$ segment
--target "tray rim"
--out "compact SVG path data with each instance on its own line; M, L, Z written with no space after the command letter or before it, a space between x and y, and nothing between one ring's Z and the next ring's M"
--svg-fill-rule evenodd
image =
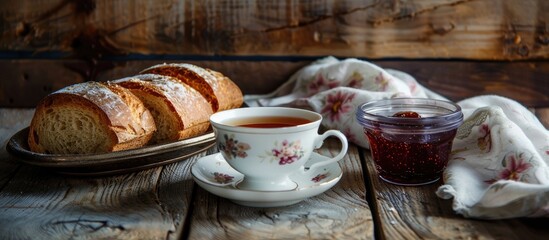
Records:
M207 143L211 143L210 148L215 141L215 133L211 130L201 135L194 137L177 141L146 146L138 148L99 154L45 154L33 152L28 149L28 144L26 143L28 136L29 127L25 127L11 136L6 146L6 150L12 155L16 156L19 161L32 165L43 167L72 168L81 167L94 167L102 165L122 163L133 159L146 157L170 152L183 150L186 148Z
M145 164L137 165L127 168L120 168L106 169L98 171L69 171L65 168L55 168L54 172L61 174L69 176L86 177L94 177L109 176L121 174L125 174L140 171L173 163L177 162L182 161L195 155L203 152L212 147L216 142L205 142L208 144L198 145L193 145L193 147L200 147L200 149L191 152L187 152L177 157L161 161L149 163Z

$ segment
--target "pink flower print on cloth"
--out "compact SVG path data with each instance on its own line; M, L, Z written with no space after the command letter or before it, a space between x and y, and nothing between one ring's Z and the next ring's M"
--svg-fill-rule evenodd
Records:
M444 184L437 189L437 195L442 198L449 199L453 198L453 207L456 212L467 217L490 219L500 219L518 217L535 217L544 216L549 217L549 173L549 158L542 151L547 149L549 145L549 133L528 109L513 100L497 96L479 96L459 102L464 114L464 122L460 127L453 143L453 150L452 155L444 174Z
M363 87L363 85L364 77L359 73L355 71L351 76L348 81L347 86L348 87L352 88L356 88L358 89Z
M311 96L317 93L327 90L332 89L336 87L343 86L351 88L359 89L364 87L364 75L357 71L353 71L347 79L326 79L322 72L317 73L313 78L313 80L310 80L306 86L307 96ZM373 84L374 82L373 90L381 91L385 91L387 89L389 82L389 77L381 72L373 78ZM343 78L343 76L340 77Z
M488 152L491 150L491 135L490 126L487 124L482 124L479 128L479 132L481 135L477 140L477 146L482 150Z
M345 87L377 92L384 92L389 95L397 94L411 96L411 85L417 97L427 97L413 77L405 74L401 74L406 80L397 79L391 74L399 72L394 70L386 71L378 66L365 61L353 59L338 60L332 57L328 57L302 69L293 76L288 83L294 83L294 89L285 86L280 88L273 94L280 96L284 95L283 90L286 94L290 93L297 97L310 97L318 93L338 87Z
M323 75L319 72L314 78L312 81L310 81L306 89L307 89L307 95L310 96L322 91L333 88L339 86L339 82L334 80L329 80L325 79Z
M238 157L242 158L246 158L248 155L246 151L250 149L250 145L246 143L240 142L238 140L234 139L234 135L231 134L230 136L225 134L224 137L224 141L220 142L218 145L219 150L225 153L225 155L228 159L226 160L231 160L234 158Z
M304 155L304 151L299 140L292 142L287 140L283 140L280 145L276 140L274 144L275 146L273 149L266 151L266 155L260 157L264 159L269 159L271 162L275 161L280 165L284 165L293 163L299 160Z
M321 114L332 122L339 122L341 119L341 115L348 112L353 111L355 106L351 103L355 95L356 94L352 93L343 91L335 91L327 96L324 106L320 112Z
M509 152L504 158L501 163L504 168L499 174L500 175L496 178L488 180L485 182L491 184L499 180L504 180L523 181L523 176L533 165L527 162L526 162L525 158L526 154L522 152L523 153Z
M375 90L374 88L373 90L382 91L386 91L389 83L389 78L385 76L383 72L381 72L374 78L374 82L376 86Z

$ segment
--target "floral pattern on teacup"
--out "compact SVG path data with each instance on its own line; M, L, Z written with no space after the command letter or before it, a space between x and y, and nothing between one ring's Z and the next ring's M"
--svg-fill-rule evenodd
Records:
M300 159L304 155L304 151L299 140L291 142L287 140L283 140L280 145L276 140L274 144L276 146L269 151L266 151L266 156L259 156L262 158L267 158L272 162L277 161L279 165L283 165L290 164Z
M226 160L231 160L234 158L238 157L242 158L246 158L248 155L246 151L251 149L250 145L248 144L235 139L234 134L229 135L225 134L224 135L224 141L221 141L218 145L219 150L225 153L225 157L229 159Z
M324 179L325 179L329 176L329 172L327 172L325 173L316 175L316 176L311 179L312 182L313 180L313 182L317 183L323 180Z
M232 182L232 181L234 177L227 174L216 172L213 173L214 177L214 180L218 183L222 184L226 184Z

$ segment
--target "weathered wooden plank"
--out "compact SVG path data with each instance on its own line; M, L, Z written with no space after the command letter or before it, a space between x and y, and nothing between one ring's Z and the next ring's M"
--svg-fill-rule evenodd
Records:
M447 61L426 60L422 61L384 60L371 61L381 67L397 69L409 73L426 87L456 101L470 97L485 94L496 94L512 98L530 107L540 107L549 106L549 61L499 62ZM102 61L91 64L76 60L0 60L0 71L3 75L0 84L0 106L9 107L34 107L39 100L49 93L65 86L89 80L105 81L134 75L145 68L163 62L154 60L116 61L118 62ZM261 61L249 60L219 61L176 60L168 62L187 62L214 69L224 73L237 83L245 94L258 94L269 93L288 80L290 76L302 67L310 63L310 61Z
M2 189L0 201L2 212L0 222L2 222L0 234L6 239L29 239L39 235L45 238L60 238L89 236L95 238L122 237L128 238L142 236L158 239L165 236L170 223L163 218L157 206L148 204L152 199L147 192L151 183L146 180L142 182L136 181L131 181L131 177L106 178L94 180L75 179L56 176L44 171L29 167L22 167L9 184ZM146 231L140 230L139 218L151 218L157 224ZM159 176L147 177L153 172L149 171L133 175L133 179L155 179Z
M374 230L371 212L365 199L366 195L364 181L356 147L352 145L347 156L339 163L343 170L343 176L339 183L325 193L290 206L275 208L256 208L239 206L227 200L211 194L199 187L196 192L190 230L189 239L296 239L300 238L317 239L372 239ZM338 147L336 142L327 140L325 146L320 150L321 154L336 156Z
M549 4L546 0L411 0L407 1L377 0L358 1L350 0L295 1L251 1L229 0L201 1L195 0L175 1L130 1L126 0L52 1L10 0L0 2L0 21L3 29L0 41L0 51L29 51L33 52L54 51L68 52L72 57L94 60L110 55L122 55L128 53L150 54L203 55L303 55L311 56L328 55L380 58L392 57L421 58L513 59L549 58L548 10Z
M193 163L199 158L205 156L208 152L203 152L178 163L165 166L162 170L157 189L158 204L162 207L163 212L173 225L174 230L170 229L165 235L167 239L181 239L185 230L184 228L189 224L187 221L190 217L192 204L192 196L195 186L190 173L190 169Z
M16 161L9 155L5 149L7 143L12 135L18 131L28 126L32 117L34 113L34 109L22 109L14 108L12 109L0 108L0 192L4 185L8 183L17 172L20 166L20 164Z
M13 134L29 125L34 113L34 108L0 108L0 145L4 147L9 139Z
M0 60L0 70L3 74L0 78L0 107L35 107L39 100L54 91L66 86L90 80L103 81L112 80L137 74L142 70L155 64L163 63L165 61L122 61L118 62L100 61L93 64L77 60ZM290 77L293 73L310 62L302 61L295 62L273 61L168 61L172 62L185 62L211 68L221 72L228 76L239 85L244 93L267 93L275 89Z
M85 238L104 239L108 238L127 239L178 239L188 211L193 184L192 180L181 177L185 174L188 178L188 164L181 163L167 166L173 170L164 172L162 167L121 176L96 178L75 178L56 175L33 167L21 167L8 184L3 187L0 194L0 239L31 239L37 236L54 239L75 238Z
M16 161L13 156L7 154L4 144L0 150L0 239L32 239L37 237L51 239L85 238L90 239L179 239L188 213L194 184L190 176L190 162L201 155L197 155L190 160L152 169L124 175L95 178L84 178L59 175L40 168L24 165ZM32 109L0 109L0 122L2 129L2 138L8 139L17 127L11 123L21 121L23 127L27 125L32 115Z
M424 86L455 101L461 100L466 98L480 95L493 94L504 96L516 100L529 107L549 107L549 65L548 61L536 62L478 62L456 61L376 61L375 63L385 68L394 68L408 73L413 76Z
M373 209L377 214L375 220L377 235L381 239L546 239L549 234L549 230L545 227L547 222L546 218L530 219L493 220L488 221L464 218L452 211L451 200L444 200L437 197L435 192L442 181L429 185L416 187L404 187L387 183L378 178L369 151L363 150L369 178L368 189L372 189L373 195L371 199Z

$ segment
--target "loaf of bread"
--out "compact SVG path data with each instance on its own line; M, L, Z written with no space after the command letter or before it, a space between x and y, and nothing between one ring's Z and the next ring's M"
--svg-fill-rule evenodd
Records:
M156 143L183 139L199 135L207 131L209 127L209 117L213 113L210 105L200 93L186 84L172 77L154 74L143 74L135 76L121 79L112 82L132 91L136 96L140 98L145 105L152 113L157 129L152 138L150 143Z
M175 63L171 64L162 64L153 66L142 71L142 73L150 73L164 75L174 77L195 89L202 94L211 105L214 112L240 107L243 102L243 97L241 91L236 84L227 77L220 73L215 71L190 64L182 63Z
M210 128L209 117L215 112L240 107L243 102L242 92L235 83L219 72L189 64L160 64L143 70L141 74L104 83L94 82L81 83L66 87L47 96L38 104L30 126L28 140L30 150L37 153L58 154L89 154L110 152L136 148L151 144L185 139L205 133Z
M66 87L47 96L39 103L31 122L28 143L31 151L40 153L55 154L85 154L111 152L144 146L150 139L156 129L152 115L139 98L130 91L117 85L94 82L86 82Z

